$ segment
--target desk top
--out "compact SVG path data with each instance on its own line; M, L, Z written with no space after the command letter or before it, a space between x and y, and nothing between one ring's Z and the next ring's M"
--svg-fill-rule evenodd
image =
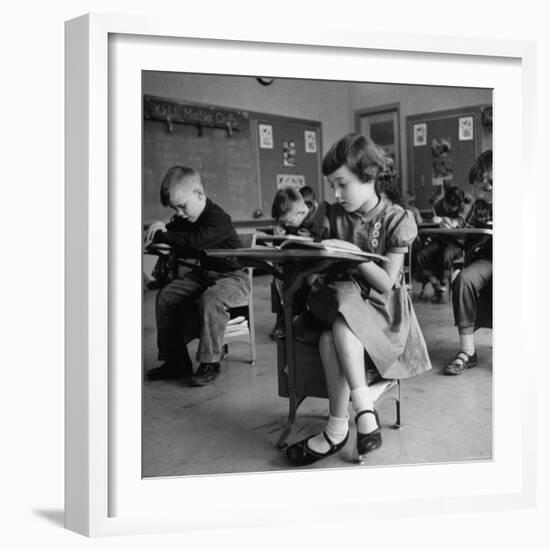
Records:
M493 235L493 230L486 228L452 228L454 229L437 227L438 228L423 228L419 229L418 233L422 235L442 235L454 237L481 236L484 235Z
M283 263L294 263L306 261L348 261L356 263L364 263L366 259L351 252L317 249L282 249L275 248L262 247L258 248L220 249L209 250L205 252L207 256L218 257L232 257L242 259L247 259Z

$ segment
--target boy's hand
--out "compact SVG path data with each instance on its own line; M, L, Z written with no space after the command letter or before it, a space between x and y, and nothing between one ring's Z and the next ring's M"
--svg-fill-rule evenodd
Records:
M362 251L359 247L353 243L344 240L336 239L327 239L320 242L325 245L352 251Z
M147 245L152 243L153 242L154 234L159 230L164 232L166 231L166 227L165 223L161 221L157 221L150 225L147 231L145 236L144 241Z
M276 235L285 235L286 233L286 232L285 228L281 225L278 224L273 227L273 234Z
M453 223L449 217L444 217L441 219L440 226L441 228L450 229L454 227Z
M311 232L308 230L304 228L299 228L297 231L297 235L300 236L305 236L309 237L311 236Z

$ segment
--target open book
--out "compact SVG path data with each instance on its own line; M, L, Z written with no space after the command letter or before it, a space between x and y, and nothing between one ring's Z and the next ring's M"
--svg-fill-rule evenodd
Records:
M343 246L342 247L326 244L322 242L317 242L292 239L287 239L281 243L279 249L319 249L331 252L337 252L339 253L344 252L353 255L363 257L367 260L376 260L385 262L389 260L384 256L378 254L361 251L352 250Z
M313 237L307 236L296 235L288 234L277 235L273 234L268 234L262 235L261 233L257 233L257 239L269 241L275 243L282 243L286 241L305 242L312 242L314 241Z

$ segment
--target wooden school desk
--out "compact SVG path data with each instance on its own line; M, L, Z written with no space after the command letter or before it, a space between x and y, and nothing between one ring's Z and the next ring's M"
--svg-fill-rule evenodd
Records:
M307 395L299 395L297 390L295 366L296 362L292 307L295 294L309 275L322 273L335 263L350 264L359 264L365 262L365 258L357 255L352 252L340 251L336 252L319 249L283 249L267 247L261 247L252 249L214 250L206 251L207 256L220 257L231 257L237 259L243 267L254 267L259 268L272 274L283 281L283 305L285 324L285 343L286 369L288 373L288 388L289 410L287 423L277 443L278 448L282 450L286 448L286 442L295 420L297 408Z
M461 238L462 237L474 236L493 235L493 229L485 228L448 228L435 227L431 228L420 228L418 232L419 235L437 235Z

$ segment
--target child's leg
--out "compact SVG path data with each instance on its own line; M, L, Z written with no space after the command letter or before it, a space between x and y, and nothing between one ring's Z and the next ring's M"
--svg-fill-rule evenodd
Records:
M249 275L241 269L232 273L221 276L216 274L210 282L214 282L202 294L199 301L199 307L201 323L200 340L196 359L202 363L218 363L222 355L224 333L229 317L228 308L239 307L247 302L250 291Z
M455 320L459 335L460 351L452 361L445 367L444 372L448 374L461 374L465 369L477 365L477 358L475 354L474 331L479 293L492 280L492 262L488 260L477 260L462 270L455 279L452 286L453 309Z
M342 371L351 389L352 404L356 414L365 410L373 410L375 401L377 396L372 389L367 386L365 367L365 351L364 346L351 330L343 317L338 316L332 327L334 344ZM360 433L369 433L378 427L375 416L370 414L366 414L359 417L357 428Z
M274 277L271 284L271 294L272 312L276 314L276 319L275 324L270 334L271 338L278 339L284 338L284 312L282 302L283 304L283 285L281 280Z
M443 259L443 271L441 279L441 283L446 285L450 278L453 267L454 262L462 255L463 251L462 247L457 244L453 242L449 242L443 249L442 253Z
M156 316L157 334L158 356L159 360L188 371L191 369L191 361L188 354L186 344L190 335L183 334L182 322L185 311L190 309L193 302L206 287L196 272L190 272L184 278L174 280L159 291L156 298Z
M464 329L473 329L475 324L477 305L480 291L484 287L492 280L492 261L482 259L474 262L462 270L455 279L452 287L453 307L455 323L459 330Z
M329 400L329 419L324 431L333 443L337 444L344 440L348 432L348 408L350 393L350 389L341 369L334 345L332 331L324 331L321 336L319 342L319 348L324 370ZM324 435L321 433L307 440L307 447L318 453L325 454L331 449Z
M430 280L435 277L434 270L434 258L437 254L439 250L439 242L435 241L429 243L418 251L417 260L417 267L421 280Z

